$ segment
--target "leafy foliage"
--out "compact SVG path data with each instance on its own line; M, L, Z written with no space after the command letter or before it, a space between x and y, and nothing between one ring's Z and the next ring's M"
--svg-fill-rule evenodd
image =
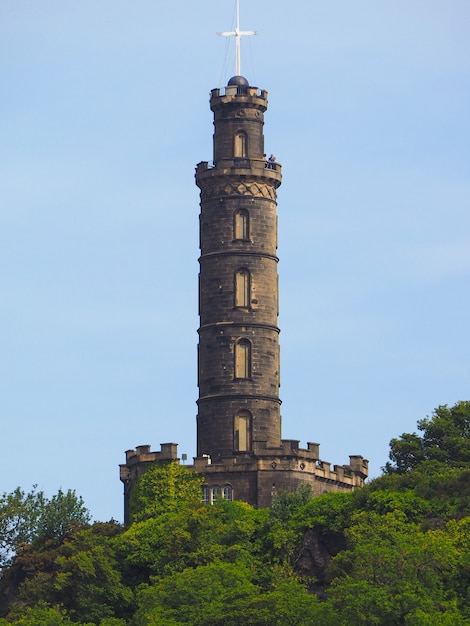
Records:
M404 433L400 438L392 439L390 443L390 458L392 463L388 462L384 468L386 473L396 472L400 474L412 471L422 466L427 467L427 472L439 471L443 468L470 468L470 401L461 401L450 408L446 405L439 406L431 416L418 421L418 428L424 435Z
M201 498L201 489L203 482L203 477L176 463L170 463L164 464L154 463L149 465L144 473L139 479L133 491L130 505L132 522L137 522L156 517L166 512L178 510L188 505L199 505Z
M35 536L40 515L45 503L45 498L43 492L38 492L35 485L32 490L27 494L18 487L15 491L9 494L5 493L0 497L0 567L8 565L20 545L30 543Z
M330 602L344 620L357 624L405 624L416 617L417 610L423 615L453 614L456 621L459 617L456 602L456 594L449 589L448 581L455 574L459 557L453 541L447 532L439 530L423 532L417 524L408 521L402 511L396 511L383 514L364 512L357 513L353 524L346 532L349 547L334 558L331 567L334 578L330 591Z
M115 537L122 532L121 527L113 521L108 523L96 523L87 528L72 531L59 547L55 547L52 543L47 551L36 549L32 546L17 556L12 571L25 581L20 585L18 594L10 609L12 615L21 614L25 605L33 607L44 602L53 607L59 606L66 610L68 616L75 621L97 623L106 617L119 617L128 615L133 601L133 591L122 583L120 570L115 554Z
M242 623L251 626L264 626L311 625L324 613L315 596L309 595L303 587L295 580L281 582L271 590L264 592L253 581L253 574L251 570L241 565L214 562L210 565L187 569L180 573L158 580L151 586L142 589L139 598L139 608L136 614L135 622L136 626L142 626L150 624L187 624L193 626L237 626Z
M203 566L218 560L222 562L243 564L251 567L255 565L257 557L256 548L256 537L267 515L267 511L259 511L243 502L229 503L221 500L213 506L182 507L180 511L164 513L158 517L132 524L117 540L117 547L120 553L127 577L135 584L148 581L152 575L165 576L193 567Z
M352 513L354 509L353 498L353 493L327 493L320 496L309 501L302 509L298 511L294 518L295 523L303 530L314 527L336 531L340 531L349 526Z
M73 622L67 617L64 611L59 608L49 606L47 603L41 601L35 607L28 607L22 616L13 622L1 619L0 620L0 626L1 626L13 623L19 626L37 626L41 625L54 626L72 626Z
M87 511L73 492L59 493L49 502L35 489L28 495L19 490L0 499L0 528L5 552L16 553L0 581L0 624L68 626L75 623L84 626L209 626L242 624L249 626L304 626L320 623L324 626L368 625L405 626L462 626L470 623L470 468L467 456L469 403L460 403L450 409L440 406L432 417L417 423L422 435L405 435L391 442L391 461L383 476L353 493L331 493L316 497L307 486L294 493L279 494L272 510L257 510L242 502L217 501L212 507L200 504L202 478L177 465L153 465L139 480L132 503L132 522L127 529L114 522L85 524Z
M77 496L74 490L69 490L65 493L60 489L51 499L46 501L40 514L37 523L36 535L34 541L40 545L44 544L49 541L55 546L60 545L71 525L83 526L90 522L91 516L85 506L82 498Z
M299 509L312 500L313 496L313 490L310 484L303 484L295 492L288 491L280 492L275 499L272 507L271 518L273 521L278 520L284 522L288 521Z
M30 492L26 493L18 487L13 493L0 495L0 569L10 563L12 558L21 545L33 543L38 546L43 545L48 541L55 545L59 545L71 525L86 525L90 520L90 515L84 504L82 498L77 496L74 490L69 490L65 493L60 489L49 501L42 491L37 491L37 486L33 486Z

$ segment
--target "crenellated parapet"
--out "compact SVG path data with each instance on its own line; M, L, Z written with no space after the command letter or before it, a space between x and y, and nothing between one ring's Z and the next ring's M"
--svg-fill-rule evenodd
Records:
M160 461L165 462L178 460L177 452L178 444L174 443L162 443L160 446L160 451L151 451L151 445L142 445L138 446L134 449L128 450L126 452L126 464L119 467L131 467L140 463Z
M327 492L350 491L363 486L368 474L368 461L359 455L350 455L348 464L340 465L333 465L329 462L321 460L319 444L309 442L306 449L300 448L298 440L282 440L280 448L273 448L258 445L252 454L231 456L226 458L213 459L208 455L194 459L194 469L205 476L207 489L211 492L225 486L230 488L231 498L253 503L260 507L270 507L278 494L282 492L293 491L305 483L312 487L313 494L317 496Z
M236 96L236 103L249 103L251 107L258 105L260 109L265 111L267 109L268 101L268 91L247 85L228 85L222 88L215 88L211 90L211 97L210 101L212 111L219 106L228 104L234 101Z
M246 501L259 507L271 507L278 494L287 491L293 491L305 483L312 487L313 494L317 496L328 492L349 491L362 487L368 475L368 461L359 455L350 455L348 464L336 465L320 459L320 444L308 442L306 448L300 448L298 440L282 440L280 447L272 448L260 442L251 453L229 455L225 457L212 458L208 453L194 458L194 463L185 467L197 472L205 477L205 493L221 495L223 489L230 494L230 499ZM129 499L136 482L146 469L149 463L159 462L164 463L174 462L180 463L177 453L177 443L162 443L159 451L152 451L149 445L142 445L133 450L126 451L126 463L120 466L120 475L125 491L125 523L129 522Z

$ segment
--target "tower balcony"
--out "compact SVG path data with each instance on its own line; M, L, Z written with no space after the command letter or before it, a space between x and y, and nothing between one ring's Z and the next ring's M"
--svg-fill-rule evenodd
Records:
M195 176L196 180L196 184L200 187L200 183L221 177L226 177L231 176L245 178L255 178L276 188L280 186L282 179L282 165L277 162L272 163L267 161L263 158L254 158L237 157L233 158L224 158L214 162L203 161L197 164Z

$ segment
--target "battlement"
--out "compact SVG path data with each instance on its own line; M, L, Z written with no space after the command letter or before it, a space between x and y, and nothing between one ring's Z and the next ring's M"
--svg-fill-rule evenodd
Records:
M216 118L228 116L236 116L253 115L257 116L261 119L268 106L267 91L245 85L229 85L222 89L215 89L211 90L210 107L215 114Z
M253 453L236 454L228 458L211 459L210 455L205 455L195 458L193 467L197 472L207 475L223 475L227 481L233 473L248 472L268 472L279 477L283 475L296 475L299 484L304 482L309 483L319 482L330 487L326 490L347 490L362 486L368 475L368 461L359 455L350 455L348 464L336 465L320 459L320 444L308 442L307 449L299 448L299 440L282 440L280 448L271 448L259 443L254 446Z
M204 476L206 483L211 490L213 486L229 485L234 499L240 499L264 507L271 506L277 493L294 490L304 483L310 485L315 495L333 491L349 491L363 486L368 474L368 461L359 455L350 455L348 465L334 465L320 458L320 444L307 441L307 448L301 448L298 440L282 440L279 447L268 447L265 442L254 442L253 450L245 453L239 452L226 457L211 458L207 453L194 458L194 464L185 467ZM177 443L162 443L159 451L151 451L150 445L142 445L126 452L126 463L120 466L120 479L124 483L125 497L125 520L129 521L129 498L137 479L145 470L149 463L158 462L180 462L177 456Z
M158 461L165 462L179 462L177 451L178 444L174 443L162 443L160 446L160 451L151 451L151 445L142 445L138 446L134 449L128 450L125 452L126 456L126 465L134 465L142 463ZM121 467L125 467L122 464Z
M217 98L223 98L230 99L237 96L252 97L258 98L267 102L268 92L257 87L242 85L229 85L221 89L215 88L211 90L211 100Z
M368 477L368 467L369 461L360 455L350 455L350 463L349 465L352 471L359 475L363 475L364 479Z

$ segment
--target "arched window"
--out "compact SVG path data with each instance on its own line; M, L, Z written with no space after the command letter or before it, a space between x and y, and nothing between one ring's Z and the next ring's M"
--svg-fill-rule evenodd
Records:
M202 488L202 503L207 505L211 505L215 504L218 498L223 498L224 500L231 501L233 500L233 491L231 485L226 484L222 488L217 485L210 487L205 484Z
M240 339L235 345L235 378L247 379L251 377L251 342L245 339Z
M232 488L230 485L225 485L222 490L222 495L223 499L228 501L232 501L233 497L233 493Z
M234 138L234 157L237 158L241 157L246 158L248 153L247 148L247 134L243 131L236 131Z
M234 295L235 293L234 303L235 307L248 308L250 304L250 274L247 268L240 268L235 274L235 278Z
M214 504L216 501L216 499L221 497L221 490L220 486L213 486L211 490L211 504Z
M249 240L249 216L248 211L244 209L240 209L234 213L234 240Z
M236 415L234 421L234 448L238 451L249 451L251 448L251 414L247 411L239 411Z

